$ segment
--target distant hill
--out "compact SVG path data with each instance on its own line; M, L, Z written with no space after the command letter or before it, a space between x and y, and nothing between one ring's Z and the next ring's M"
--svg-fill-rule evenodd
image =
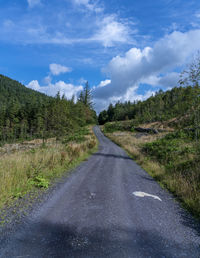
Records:
M43 137L43 138L55 136L59 137L75 130L80 127L92 122L95 123L96 113L80 99L76 104L73 99L69 100L66 99L58 93L54 98L28 88L20 83L0 74L0 142L12 142L21 139L25 139ZM84 90L81 95L84 97Z
M18 103L21 105L26 105L27 103L31 103L37 101L38 104L40 104L47 101L51 99L51 97L46 96L46 95L28 88L23 85L17 81L9 78L0 74L0 105L1 109L4 105L4 107L8 106L13 103L13 102Z
M171 90L164 92L161 90L151 97L144 101L136 101L132 103L130 102L121 103L119 102L113 106L112 104L105 110L100 113L98 118L99 124L103 124L107 122L127 120L131 119L135 121L135 123L147 123L159 121L165 121L174 118L183 118L178 120L183 125L188 126L194 123L195 117L195 110L199 109L199 98L200 92L199 88L192 87L188 86L189 87L176 87Z

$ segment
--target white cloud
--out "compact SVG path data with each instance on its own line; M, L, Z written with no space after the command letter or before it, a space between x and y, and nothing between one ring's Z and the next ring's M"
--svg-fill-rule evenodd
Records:
M129 88L123 95L119 96L113 96L106 98L102 99L96 98L94 99L95 107L95 108L97 112L98 113L103 110L107 109L110 103L115 104L119 101L121 102L130 101L134 102L132 101L144 100L155 94L156 91L147 90L144 95L140 94L137 93L138 88L138 84L134 86Z
M139 85L135 85L135 86L128 88L124 95L121 96L117 98L117 101L123 102L128 101L132 101L130 102L137 101L143 101L155 94L156 91L148 90L144 92L146 93L142 94L138 94L137 91L139 87ZM112 101L112 98L111 99Z
M40 90L40 86L37 80L33 80L30 82L28 82L30 83L26 86L34 90L39 91Z
M68 67L60 65L60 64L53 63L49 65L50 73L51 71L52 75L58 75L62 73L72 72L71 71L72 69Z
M27 0L28 2L29 7L31 7L31 8L37 5L41 4L41 0Z
M63 81L59 81L54 84L50 82L49 84L44 86L40 86L38 81L36 80L34 80L28 83L27 87L38 91L46 94L50 96L55 96L59 90L61 97L63 94L67 97L65 98L71 99L74 94L75 98L76 100L81 90L83 90L83 86L81 85L76 86L72 84L68 83L66 83Z
M114 45L116 43L133 43L130 37L130 33L131 33L130 29L127 24L124 23L117 20L116 16L112 15L102 18L104 19L100 21L99 21L98 25L99 29L91 39L92 40L96 41L100 41L103 45L105 47L110 47Z
M105 80L100 82L98 86L96 87L103 87L111 83L111 80L107 79Z
M18 18L9 19L5 19L0 25L1 29L1 36L0 41L3 41L15 44L42 44L61 45L84 44L98 43L106 47L111 47L117 44L131 44L135 42L131 38L131 34L137 32L130 29L132 22L129 23L125 20L120 20L114 15L104 16L106 15L101 15L97 17L91 17L91 21L89 29L86 23L85 26L82 30L85 33L80 33L80 29L78 29L76 25L72 34L71 28L66 28L66 22L63 23L58 27L50 22L49 24L44 20L37 17L26 17L26 19L22 17ZM86 57L82 60L86 63L92 64L91 58Z
M153 47L147 47L143 49L133 48L126 52L124 56L115 56L104 70L111 79L111 83L105 87L97 88L95 89L94 94L95 98L108 98L112 96L118 97L123 96L128 89L143 82L168 88L171 83L171 88L177 84L178 74L172 71L178 67L181 67L186 64L196 51L200 49L199 43L200 41L200 30L192 30L184 33L175 31L156 42ZM148 83L149 78L154 81Z

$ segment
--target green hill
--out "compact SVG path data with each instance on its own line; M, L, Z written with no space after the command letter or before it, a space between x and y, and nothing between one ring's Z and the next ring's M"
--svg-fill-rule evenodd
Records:
M11 105L15 102L15 104L22 105L20 106L33 103L38 102L39 105L48 101L53 98L46 96L46 95L33 90L26 87L20 83L5 76L1 75L0 76L0 108L2 108L7 107Z

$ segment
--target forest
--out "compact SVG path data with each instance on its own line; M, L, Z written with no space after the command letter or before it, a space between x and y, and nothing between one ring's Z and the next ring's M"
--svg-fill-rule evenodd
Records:
M0 74L0 143L2 144L6 142L14 142L18 140L27 140L37 138L41 138L45 139L51 137L56 137L58 138L76 131L81 127L89 124L96 123L96 114L92 107L91 94L88 83L87 82L82 93L81 91L78 101L75 104L74 97L69 100L63 95L61 97L59 91L55 97L50 97L36 91L27 88L20 83Z
M103 110L99 115L98 119L100 126L107 122L129 120L133 120L134 124L148 123L158 121L162 122L170 119L175 118L180 119L179 128L187 127L200 128L200 62L200 58L196 56L196 59L189 65L187 69L183 71L180 75L180 79L178 83L178 86L166 91L161 90L161 89L145 101L123 102L125 103L118 102L114 105L110 104L107 110Z
M196 98L200 93L200 89L190 86L185 87L176 87L163 93L162 89L153 96L144 101L136 101L132 103L130 102L121 103L119 102L114 105L110 104L107 110L102 111L99 115L98 119L100 124L105 124L106 122L119 121L125 120L134 119L135 124L140 123L145 123L159 121L165 121L175 117L179 117L188 115L187 125L191 125L194 120L194 114L193 110L197 104L196 102Z

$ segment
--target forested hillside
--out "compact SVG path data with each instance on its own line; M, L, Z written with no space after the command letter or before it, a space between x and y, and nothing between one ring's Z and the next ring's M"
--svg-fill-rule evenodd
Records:
M110 104L108 109L103 111L99 115L99 123L103 124L107 122L125 120L130 119L134 119L136 123L145 123L157 121L164 121L175 117L186 116L188 113L187 125L193 123L194 119L194 110L198 104L199 99L198 101L197 97L200 93L200 89L197 87L187 86L189 87L177 87L165 92L161 90L151 97L144 101L136 101L132 103L130 102L121 103L119 102L113 106L114 105Z
M29 139L41 137L45 138L54 136L58 137L76 130L80 127L90 123L95 123L96 117L95 111L92 109L90 91L87 83L79 99L76 104L73 97L70 101L59 94L54 98L45 95L27 88L18 82L2 75L0 75L0 142L10 142L19 139Z

